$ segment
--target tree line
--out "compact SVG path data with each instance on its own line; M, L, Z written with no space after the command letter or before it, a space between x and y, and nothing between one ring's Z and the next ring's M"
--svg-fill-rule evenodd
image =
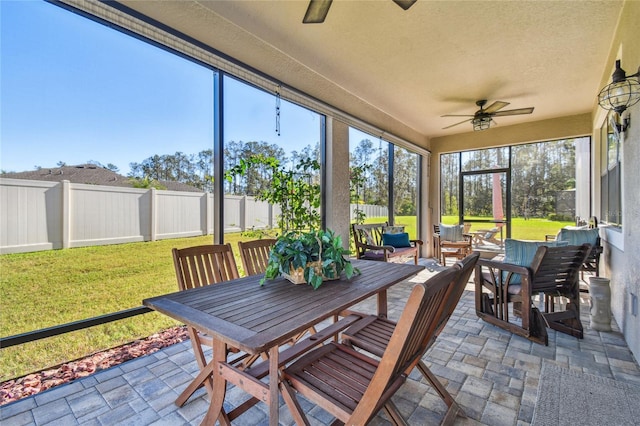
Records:
M547 218L557 213L559 196L563 191L576 190L576 148L575 139L536 143L451 154L442 154L441 159L441 214L458 216L460 196L460 172L485 171L511 167L511 209L513 217L525 217ZM492 197L493 187L492 174L474 175L474 179L464 179L464 216L492 216ZM503 203L506 203L506 194L503 192ZM506 184L501 180L502 189Z
M213 192L213 151L209 149L190 155L180 152L174 154L154 155L138 163L130 163L131 172L127 175L141 186L153 186L154 182L169 181L182 182L206 192ZM389 195L389 143L381 142L376 147L370 139L363 139L356 146L350 156L352 202L379 205L388 205ZM257 157L276 160L280 166L293 171L295 166L309 160L320 162L320 147L318 142L315 146L308 145L299 150L295 150L287 154L282 148L276 144L260 141L228 141L224 148L224 168L229 171L240 165L242 160ZM417 166L418 156L403 149L394 149L394 203L396 214L407 215L416 215L417 195ZM255 196L272 187L274 171L272 163L266 162L253 162L244 174L234 174L231 179L224 182L224 189L227 194ZM309 178L315 183L320 182L320 171L316 170Z

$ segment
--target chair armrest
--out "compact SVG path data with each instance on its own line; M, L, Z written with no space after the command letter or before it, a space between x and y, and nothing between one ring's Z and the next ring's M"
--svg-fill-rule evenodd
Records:
M493 284L497 284L495 277L499 277L500 283L508 286L511 282L511 278L513 274L517 274L521 276L523 283L526 282L530 283L529 277L531 273L530 268L526 267L489 259L485 259L479 258L475 266L477 279L482 280L482 267L484 266L488 268L492 278ZM502 272L507 272L507 277L503 276Z
M479 258L476 264L478 266L485 266L490 268L499 269L503 271L516 273L524 275L528 274L530 270L526 267L508 263L501 261L497 261L490 259L485 259Z
M359 247L364 249L367 250L381 250L388 251L393 253L396 249L392 246L384 245L380 246L370 245L362 243L361 244L360 242Z
M410 242L415 244L418 245L423 245L423 241L421 240L416 239L414 240L410 240Z

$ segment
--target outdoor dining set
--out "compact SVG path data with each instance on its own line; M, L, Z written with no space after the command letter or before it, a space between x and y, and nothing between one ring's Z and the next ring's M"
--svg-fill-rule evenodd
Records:
M202 424L229 424L257 403L268 405L269 424L278 425L280 416L279 400L283 399L296 424L310 424L301 405L301 397L323 409L344 424L365 425L382 411L393 424L406 424L392 398L415 367L448 407L442 424L452 424L463 411L423 359L451 316L474 272L476 312L485 321L542 344L548 344L547 327L582 339L578 277L592 250L591 243L577 243L591 234L582 233L566 243L558 241L539 243L505 240L505 256L501 259L483 259L478 251L465 252L455 263L414 286L397 321L387 318L387 292L391 287L416 275L425 268L417 263L417 241L404 242L403 259L393 263L395 247L378 253L379 259L367 258L367 251L376 248L372 239L356 247L357 258L350 260L360 273L350 278L337 277L316 288L309 285L296 285L282 277L264 281L264 274L275 239L268 239L239 243L240 255L246 276L240 277L231 246L226 243L172 250L179 292L147 299L142 303L187 325L199 372L174 402L179 406L185 405L196 390L205 386L211 402ZM225 400L229 384L241 389L247 394L245 401L231 408ZM373 296L377 298L377 312L358 312L353 306ZM536 308L533 296L544 297L544 313ZM562 296L569 301L563 309L556 310L555 300ZM354 233L373 232L375 227L354 228ZM212 356L207 359L205 348L212 348Z

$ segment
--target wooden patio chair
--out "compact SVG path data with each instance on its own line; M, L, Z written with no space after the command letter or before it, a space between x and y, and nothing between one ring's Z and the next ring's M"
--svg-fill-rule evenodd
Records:
M473 237L473 244L477 246L482 245L490 244L495 245L502 247L503 241L497 238L501 231L500 227L495 227L491 229L482 229L472 232L471 233Z
M594 276L599 277L600 261L601 254L603 253L603 248L601 244L601 238L598 236L595 243L592 247L590 252L581 269L582 278L584 281L584 272L589 272L594 274ZM596 216L591 216L588 221L588 225L589 229L598 229L598 220Z
M433 238L438 240L438 261L440 261L443 266L446 266L446 257L453 257L458 260L461 260L472 252L472 236L469 234L464 232L466 225L445 225L441 223L438 226L438 233L436 238L435 233Z
M591 216L588 221L588 228L580 227L566 227L562 229L556 234L548 234L544 237L546 241L568 241L569 244L578 245L587 242L591 244L591 250L587 258L581 268L581 278L584 282L584 272L589 272L598 278L600 267L600 257L603 252L603 248L601 244L601 239L598 233L598 220L596 216ZM588 287L580 290L588 293ZM581 219L577 218L576 223L582 223Z
M247 241L242 241L238 242L239 251L244 271L247 276L260 274L265 272L268 262L270 250L275 244L277 240L269 238Z
M550 247L542 245L538 247L530 266L523 266L487 259L479 259L476 265L475 279L476 312L479 317L488 322L538 343L548 345L546 326L579 338L583 338L583 328L580 320L579 305L579 271L591 249L589 243L578 246L568 246ZM542 314L534 305L533 298L536 295L556 297L561 296L567 298L568 302L564 311L550 312L547 306ZM520 317L520 323L510 321L508 303L513 303L513 315Z
M267 267L270 251L277 241L276 239L259 239L251 241L238 242L242 264L246 275L255 275L264 273ZM307 334L314 334L317 332L314 326L296 336L291 339L291 344L294 344Z
M383 355L388 345L396 326L395 322L385 318L381 318L375 315L369 315L360 320L342 333L343 343L362 349L379 357ZM461 273L451 290L453 293L452 297L448 298L448 302L432 337L426 348L429 349L445 326L456 307L461 297L480 256L480 252L474 252L456 264L461 269ZM442 424L449 424L458 415L465 415L454 399L421 359L417 365L418 370L437 392L449 408Z
M173 248L172 253L178 286L181 291L218 283L239 278L239 274L230 243L218 245L202 245L181 249ZM188 331L192 344L197 364L201 370L208 364L202 346L213 347L213 339L209 336L196 330L188 325ZM202 384L195 385L191 383L176 400L177 406L182 406L189 398ZM245 362L245 368L253 363L247 353L237 358L236 363ZM210 379L203 382L210 392L212 388ZM231 350L235 353L240 351L236 349Z
M309 424L297 399L295 391L333 415L340 422L350 425L366 425L383 408L394 424L406 424L391 399L420 360L446 312L446 308L456 293L452 290L461 272L460 266L454 266L439 273L424 283L414 287L384 353L380 359L373 358L342 343L331 342L308 352L282 371L282 395L297 424Z
M352 224L352 233L354 238L356 257L360 259L393 262L405 262L409 259L413 258L415 264L418 265L419 249L423 242L420 240L409 240L408 238L403 242L394 246L390 244L385 244L385 229L390 228L398 228L385 223L365 224Z
M439 260L440 258L440 242L439 244L440 236L440 228L438 224L434 224L433 227L433 233L432 237L434 253L434 257Z

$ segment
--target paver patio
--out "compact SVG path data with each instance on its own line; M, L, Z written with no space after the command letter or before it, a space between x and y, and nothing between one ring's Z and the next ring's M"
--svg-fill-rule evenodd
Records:
M537 396L538 383L543 361L574 370L640 386L640 368L613 320L611 332L600 332L589 329L589 295L582 292L581 314L586 333L582 340L549 330L549 347L539 345L483 322L475 315L473 285L471 281L445 329L424 359L466 412L467 418L458 417L455 424L514 425L526 425L531 423ZM202 388L180 409L173 403L179 393L198 372L189 341L186 341L22 400L0 407L0 422L4 425L86 424L93 425L199 425L209 404L206 392ZM445 411L445 405L415 370L393 399L410 425L438 424ZM427 278L439 266L429 259L420 259L427 269L412 280L394 286L389 292L389 317L396 320L414 283ZM238 425L268 425L267 405L258 404L233 422ZM314 405L307 403L303 406L313 424L322 425L331 423L332 417ZM245 396L235 388L229 388L226 404L237 404ZM281 403L280 423L284 425L294 424L287 408ZM360 310L375 311L375 299L369 299L356 307ZM390 424L382 413L371 424L376 425Z

